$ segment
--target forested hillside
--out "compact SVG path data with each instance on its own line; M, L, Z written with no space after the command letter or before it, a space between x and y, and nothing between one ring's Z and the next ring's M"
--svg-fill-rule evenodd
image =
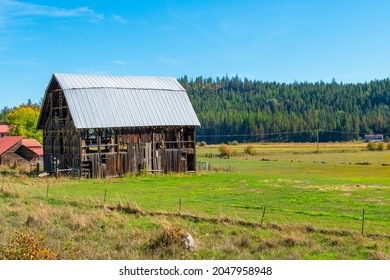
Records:
M367 83L351 84L317 82L313 83L294 83L290 84L270 82L253 81L236 77L225 77L216 79L199 77L191 80L184 76L178 80L187 91L200 121L203 126L197 130L197 141L204 140L209 143L217 143L235 140L240 142L249 141L290 141L299 142L316 141L317 137L316 130L319 129L319 141L347 141L357 139L367 133L381 133L390 136L390 79L378 80ZM8 119L10 115L16 108L11 109L4 107L0 112L0 123L18 124Z
M197 132L199 141L204 140L208 142L225 142L234 140L243 141L316 141L316 132L318 128L320 141L343 141L356 139L366 133L382 133L386 136L390 135L390 79L373 81L368 83L350 84L317 82L312 84L307 82L287 84L283 83L243 80L237 77L231 78L227 77L214 79L199 77L191 81L185 76L178 80L187 91L199 118L202 126Z

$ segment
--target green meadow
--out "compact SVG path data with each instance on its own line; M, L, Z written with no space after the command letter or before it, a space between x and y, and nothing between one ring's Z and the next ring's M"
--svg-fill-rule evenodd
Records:
M390 259L390 151L366 151L364 143L319 144L318 153L316 144L254 144L256 155L244 154L245 145L231 146L234 155L227 159L218 158L218 146L198 147L197 152L198 162L208 162L211 171L200 171L195 174L182 174L127 176L120 178L95 179L47 178L25 178L17 174L5 177L0 195L0 242L4 258L17 258L18 253L10 254L14 240L30 234L52 253L53 258L100 259ZM189 231L198 246L194 251L186 250L174 236Z

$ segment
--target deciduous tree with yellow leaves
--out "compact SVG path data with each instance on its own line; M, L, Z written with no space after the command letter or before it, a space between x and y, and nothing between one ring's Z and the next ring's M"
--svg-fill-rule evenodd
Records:
M38 142L42 143L43 138L41 130L37 130L36 126L38 121L40 109L37 105L22 105L18 107L15 107L12 111L7 114L7 119L9 123L15 127L11 130L10 135L18 135L23 136L26 138L35 138Z

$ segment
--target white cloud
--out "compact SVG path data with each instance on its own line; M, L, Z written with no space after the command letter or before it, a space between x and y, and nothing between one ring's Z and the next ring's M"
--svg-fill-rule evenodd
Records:
M117 23L122 24L139 25L147 23L145 19L136 19L130 20L118 15L112 15L111 18L111 20Z
M69 9L51 6L41 5L30 3L8 0L0 0L0 10L2 10L3 16L2 21L4 26L8 19L22 17L41 16L55 18L82 17L86 18L92 22L96 23L104 19L104 15L93 10L87 7L80 7Z
M25 34L25 30L18 29L18 27L33 23L38 19L43 18L77 18L94 23L98 23L104 19L104 15L93 10L87 7L65 8L37 4L10 0L0 0L0 52L11 49L14 45L21 42L44 39L44 37L22 35Z
M118 15L113 15L112 18L115 22L123 24L128 24L129 22L128 20Z
M29 66L34 66L38 65L38 63L34 61L30 60L19 60L15 61L1 61L0 64L1 65L7 66L10 65Z
M45 39L47 37L29 36L21 36L17 34L16 36L13 34L5 34L7 35L0 36L0 52L10 50L8 49L12 49L12 47L16 45L21 44L28 42L36 41Z
M120 65L126 65L127 63L127 61L125 60L116 60L112 63Z

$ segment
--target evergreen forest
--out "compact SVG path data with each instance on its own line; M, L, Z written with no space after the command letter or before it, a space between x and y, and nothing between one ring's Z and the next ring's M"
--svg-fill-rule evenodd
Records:
M382 134L387 138L390 134L390 79L377 80L365 83L349 84L337 83L334 79L330 84L322 81L314 83L304 82L285 83L254 81L237 77L207 78L199 77L190 80L185 76L178 79L188 93L202 126L197 131L197 141L205 141L209 143L221 143L235 140L239 142L255 141L286 142L310 142L317 141L317 130L319 142L357 140L367 134L377 133Z
M247 142L317 142L317 135L320 142L357 140L364 137L364 134L382 133L388 141L390 135L390 79L377 80L364 83L350 84L337 83L334 79L330 84L322 81L314 83L304 82L284 83L270 82L242 79L238 77L207 78L199 77L192 79L185 76L178 79L188 94L202 126L197 129L197 142L204 141L208 143L226 143L230 141ZM0 112L0 124L5 123L17 125L18 116L24 115L15 113L15 109L24 109L30 107L39 110L39 104L32 104L29 99L29 103L13 108L4 107ZM36 121L38 114L32 118Z

